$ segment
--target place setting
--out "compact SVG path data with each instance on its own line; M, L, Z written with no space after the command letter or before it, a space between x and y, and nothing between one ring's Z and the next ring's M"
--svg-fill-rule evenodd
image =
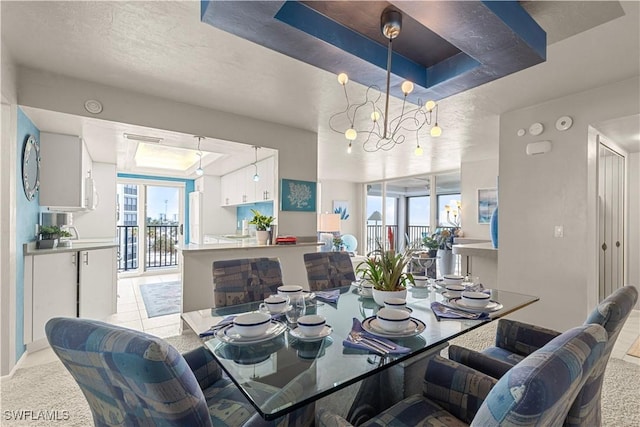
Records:
M378 330L364 325L369 323L372 316L360 322L357 318L353 318L352 328L348 335L343 341L343 346L348 349L365 350L383 356L409 353L412 349L399 345L388 338L401 338L413 336L419 333L415 331L404 331L396 332L386 331L390 335L387 339L384 329L380 328L380 333Z

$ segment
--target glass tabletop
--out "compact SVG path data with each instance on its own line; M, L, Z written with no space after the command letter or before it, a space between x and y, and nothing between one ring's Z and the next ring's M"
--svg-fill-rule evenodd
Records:
M231 344L214 336L206 338L205 344L228 375L255 407L264 419L271 420L276 418L423 352L433 349L451 339L481 326L487 322L537 301L537 297L501 291L492 290L492 299L500 302L504 308L491 314L489 320L450 319L439 321L434 315L430 307L431 302L446 300L439 292L425 288L410 288L407 293L407 306L412 309L412 316L424 322L427 328L419 335L407 338L393 338L395 343L411 349L411 353L382 356L363 350L344 347L342 343L351 330L354 318L362 320L375 314L379 308L372 298L362 297L355 286L340 288L341 293L337 303L328 303L315 300L308 301L306 313L323 315L333 330L329 336L316 342L304 342L292 335L291 326L283 333L261 342L241 345ZM257 310L260 303L250 303L197 312L201 322L206 322L207 312L213 326L221 317ZM182 316L191 327L189 312ZM286 325L286 318L282 316L281 321Z

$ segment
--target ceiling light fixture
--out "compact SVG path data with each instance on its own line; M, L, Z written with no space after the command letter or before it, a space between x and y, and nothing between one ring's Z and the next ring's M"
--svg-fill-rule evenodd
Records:
M253 180L254 182L258 182L260 179L259 172L258 174L257 162L258 160L257 155L258 149L261 147L255 146L254 145L255 155L255 161L253 164L255 168L255 173L253 176Z
M123 133L124 138L137 141L146 142L159 143L164 140L164 138L158 137L149 136L133 134L129 133Z
M365 152L373 152L381 150L387 151L404 142L407 133L415 132L418 141L418 133L425 125L430 126L434 123L430 131L431 137L439 137L443 131L438 125L438 104L431 100L423 105L420 99L416 107L407 109L407 96L414 90L414 84L407 80L402 83L403 100L401 114L393 118L389 118L390 78L391 74L392 42L400 33L402 24L402 13L388 6L381 14L381 32L388 40L385 104L383 109L376 104L381 99L382 94L378 86L372 85L367 88L365 100L359 103L351 103L345 86L349 80L347 74L341 72L338 76L338 81L343 87L347 105L344 110L331 116L329 123L330 128L335 132L343 134L348 141L347 151L351 152L352 144L360 134L364 135L363 148ZM342 117L343 123L345 116L350 125L346 130L342 130L334 123ZM370 121L371 125L368 130L356 130L355 125L365 120ZM416 155L423 151L417 142ZM432 115L435 109L435 120L432 122ZM373 95L376 91L378 96Z
M202 158L203 154L200 148L201 140L205 138L206 137L200 136L195 136L193 137L198 139L198 145L197 147L199 159L199 165L197 169L195 171L196 175L201 176L205 173L204 172L202 168Z

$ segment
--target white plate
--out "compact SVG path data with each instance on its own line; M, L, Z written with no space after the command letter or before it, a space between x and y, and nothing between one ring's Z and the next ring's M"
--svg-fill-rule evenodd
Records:
M448 304L452 307L475 313L492 312L497 311L503 308L503 305L496 301L491 300L487 306L482 308L474 307L471 306L460 298L458 297L448 301Z
M450 294L448 291L444 291L443 293L442 291L442 296L448 299L460 298L459 296L455 296Z
M372 316L362 321L362 326L364 330L376 336L388 338L398 338L411 337L420 334L426 329L426 325L418 319L410 317L409 321L409 325L405 330L398 332L390 332L381 328L375 316Z
M326 325L318 336L306 336L301 333L299 327L297 327L289 331L289 334L300 341L309 342L318 341L328 336L332 333L332 329L330 326Z
M267 331L262 336L248 338L240 336L235 330L233 324L231 324L222 328L216 333L216 337L223 342L238 345L248 345L267 341L276 337L288 329L285 323L272 319Z

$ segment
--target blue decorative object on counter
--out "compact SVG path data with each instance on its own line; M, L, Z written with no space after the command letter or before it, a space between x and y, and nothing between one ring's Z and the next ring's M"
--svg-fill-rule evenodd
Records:
M498 249L498 208L497 205L491 216L490 223L490 233L493 247Z

